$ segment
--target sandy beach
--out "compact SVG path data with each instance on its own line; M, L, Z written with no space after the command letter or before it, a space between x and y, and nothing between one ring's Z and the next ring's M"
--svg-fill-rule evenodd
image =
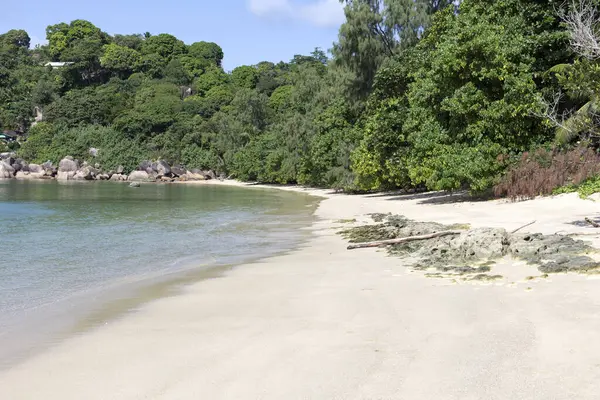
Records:
M600 280L577 274L551 275L549 279L526 281L527 276L539 274L535 267L509 261L497 266L506 278L493 284L455 283L445 279L430 279L403 266L402 261L376 249L346 250L347 243L335 232L346 226L340 219L368 220L367 213L390 212L418 220L446 223L467 223L475 227L501 227L510 230L536 220L526 231L546 233L594 231L583 223L584 217L599 217L600 203L580 199L574 194L517 203L501 201L466 202L455 196L437 194L348 196L321 190L286 188L322 196L311 239L293 252L234 268L222 276L189 285L178 294L143 304L138 310L81 335L77 335L0 373L0 399L104 399L358 399L555 399L597 399L600 374ZM600 244L596 236L585 236L599 248Z

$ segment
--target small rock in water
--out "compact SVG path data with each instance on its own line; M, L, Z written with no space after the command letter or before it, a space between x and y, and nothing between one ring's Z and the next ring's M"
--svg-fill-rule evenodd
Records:
M136 187L134 188L140 187L140 183L138 182L134 182L130 183L129 187Z

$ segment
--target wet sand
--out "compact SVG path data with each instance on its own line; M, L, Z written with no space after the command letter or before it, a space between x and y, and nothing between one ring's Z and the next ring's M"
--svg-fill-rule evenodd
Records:
M595 340L600 329L600 280L578 274L560 275L533 282L519 279L535 272L535 268L511 262L500 267L513 273L509 279L493 285L455 284L443 279L429 279L404 267L401 260L374 249L347 251L346 244L335 232L346 225L339 219L367 220L366 213L391 211L413 219L514 229L536 219L537 223L525 229L532 232L591 232L581 221L600 214L600 204L567 195L521 203L489 202L472 203L439 194L347 196L312 190L312 194L327 197L318 207L313 237L300 248L289 253L233 268L219 277L189 285L179 293L141 305L137 311L68 340L5 371L0 372L0 399L435 399L596 399L600 368L600 344Z

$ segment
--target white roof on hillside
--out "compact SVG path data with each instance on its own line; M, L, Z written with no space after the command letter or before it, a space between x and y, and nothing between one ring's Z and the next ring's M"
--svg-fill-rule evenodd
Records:
M73 62L49 62L44 65L45 66L50 66L54 68L60 67L64 67L64 66L73 64Z

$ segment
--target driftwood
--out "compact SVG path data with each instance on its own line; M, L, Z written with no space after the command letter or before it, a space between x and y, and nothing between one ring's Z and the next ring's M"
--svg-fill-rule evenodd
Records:
M422 235L394 239L362 243L352 244L347 247L348 250L363 248L379 247L410 242L414 241L425 240L440 237L452 235L458 235L466 231L456 230L449 231L445 231Z
M587 217L586 216L585 220L587 223L591 225L595 228L600 228L600 224L594 221Z
M518 228L510 232L512 234L513 234L523 229L536 223L537 221L533 220L535 221L533 221Z

